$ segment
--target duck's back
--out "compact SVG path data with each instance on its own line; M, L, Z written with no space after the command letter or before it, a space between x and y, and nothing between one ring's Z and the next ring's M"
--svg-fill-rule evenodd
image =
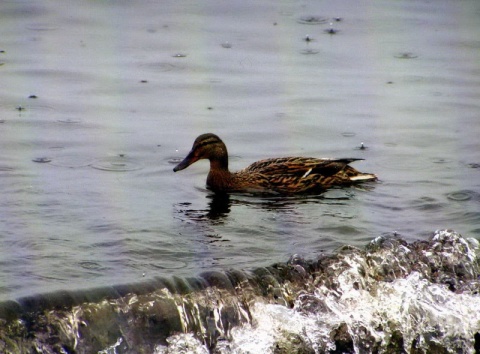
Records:
M281 158L276 158L261 160L254 163L249 166L242 171L253 173L259 173L267 175L275 175L279 174L284 175L298 176L303 177L308 171L308 175L314 173L329 176L333 175L343 170L350 163L359 159L325 159L302 157L285 157Z
M335 185L347 185L353 182L351 178L362 174L350 166L348 166L349 163L361 159L324 159L301 157L285 157L283 158L276 158L257 161L236 174L240 179L245 178L245 183L252 184L256 184L267 190L282 193L299 193L325 190L325 189Z

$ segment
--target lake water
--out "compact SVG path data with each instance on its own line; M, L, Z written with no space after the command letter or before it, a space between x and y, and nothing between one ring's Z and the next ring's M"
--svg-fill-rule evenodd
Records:
M347 245L361 248L380 235L396 235L408 242L428 239L436 229L452 228L467 238L480 238L480 3L474 0L380 1L375 3L290 1L238 2L193 1L95 2L6 0L0 4L0 280L0 301L67 289L78 290L144 281L158 277L193 277L204 271L247 270L287 261L294 253L311 260ZM259 159L284 156L355 157L366 159L352 164L361 171L378 174L379 181L361 187L331 190L321 196L294 198L264 198L232 194L228 199L215 197L204 187L209 164L203 161L175 174L171 169L187 154L197 136L208 131L221 136L229 149L231 170L240 169Z

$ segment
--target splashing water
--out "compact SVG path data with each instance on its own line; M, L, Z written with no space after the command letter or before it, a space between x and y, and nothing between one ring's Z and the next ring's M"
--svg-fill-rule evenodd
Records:
M397 236L376 238L363 250L347 246L332 254L311 262L294 255L288 263L281 263L247 272L232 270L224 273L208 272L196 278L155 279L145 283L79 292L63 292L26 298L0 304L0 341L7 352L22 352L23 348L41 348L42 353L71 352L133 353L140 352L163 354L174 353L396 353L403 352L426 353L474 353L480 344L480 314L475 309L480 308L480 282L479 241L465 238L453 231L441 229L428 240L409 243Z

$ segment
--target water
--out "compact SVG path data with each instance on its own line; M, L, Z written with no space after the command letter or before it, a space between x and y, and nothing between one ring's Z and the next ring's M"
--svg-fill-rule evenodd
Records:
M478 139L480 82L479 5L473 0L460 3L448 0L434 2L386 1L370 5L347 1L326 3L294 2L226 2L146 2L134 5L124 2L56 2L4 1L0 6L0 151L0 301L65 290L80 290L147 281L160 277L193 277L204 271L242 270L268 266L297 254L311 260L347 245L362 248L379 235L396 233L409 242L427 239L435 229L452 228L468 238L480 238L480 143ZM381 180L364 188L334 189L322 195L303 198L261 198L233 195L226 199L213 196L204 188L208 164L200 162L174 175L172 168L187 154L196 136L209 131L218 134L228 146L232 171L260 159L279 156L358 157L366 159L353 165L361 171L376 173Z

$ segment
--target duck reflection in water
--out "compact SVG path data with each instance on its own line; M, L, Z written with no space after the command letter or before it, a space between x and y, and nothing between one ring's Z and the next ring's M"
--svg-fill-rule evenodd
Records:
M206 215L210 220L218 220L228 215L231 209L232 202L229 194L221 193L223 194L213 194L208 196L209 200L209 209Z
M187 219L196 223L199 222L206 222L215 224L222 223L223 219L227 217L231 210L232 202L229 194L221 193L223 194L217 194L209 193L206 197L209 205L204 208L192 208L192 204L189 202L177 203L177 212L182 215L181 219Z
M177 211L183 220L187 219L196 223L219 224L223 223L230 213L233 206L246 206L250 208L289 214L297 213L299 205L310 204L322 204L326 206L336 206L347 205L349 201L355 193L347 189L333 189L326 194L304 196L300 197L296 196L266 196L259 198L252 198L253 195L244 194L212 193L208 193L206 197L208 204L203 208L192 208L191 202L186 202L177 204Z

